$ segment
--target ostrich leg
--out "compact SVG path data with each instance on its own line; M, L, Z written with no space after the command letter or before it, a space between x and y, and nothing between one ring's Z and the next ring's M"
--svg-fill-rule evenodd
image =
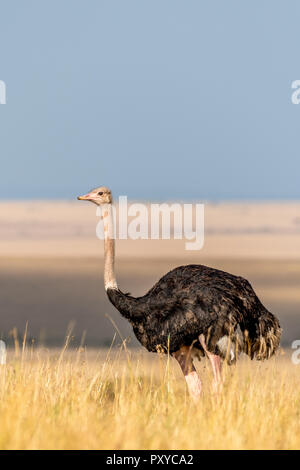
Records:
M207 349L204 336L202 333L199 337L199 341L211 363L213 371L214 377L213 389L215 393L219 391L222 386L222 382L221 367L222 365L220 356L210 353Z
M196 403L201 393L201 381L198 375L194 366L192 357L191 352L191 348L187 346L183 346L177 351L172 355L175 357L179 364L185 377L189 392Z

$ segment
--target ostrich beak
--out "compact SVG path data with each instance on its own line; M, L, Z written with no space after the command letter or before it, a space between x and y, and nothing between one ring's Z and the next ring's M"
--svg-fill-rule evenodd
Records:
M89 200L91 199L91 195L89 194L85 194L87 195L79 196L76 198L79 200Z

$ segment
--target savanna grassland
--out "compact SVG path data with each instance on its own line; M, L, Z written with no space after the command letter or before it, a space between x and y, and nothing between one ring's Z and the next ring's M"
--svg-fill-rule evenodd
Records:
M197 405L190 400L179 368L173 359L145 353L141 351L125 351L122 347L104 351L88 350L81 348L71 351L64 349L60 351L26 348L17 354L9 350L7 366L0 366L0 449L300 449L300 366L293 365L288 354L280 355L265 363L252 362L245 357L236 366L224 367L224 390L217 396L210 394L212 374L205 359L197 366L203 382L203 394Z

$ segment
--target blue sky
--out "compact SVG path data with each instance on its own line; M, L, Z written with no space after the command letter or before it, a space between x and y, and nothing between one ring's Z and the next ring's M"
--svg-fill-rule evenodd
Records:
M0 53L0 79L7 83L7 105L0 105L0 133L1 155L0 198L58 198L71 199L95 186L103 184L110 186L115 194L126 194L131 198L161 200L172 199L300 199L300 168L299 147L300 105L291 104L291 82L300 78L299 51L300 2L294 1L184 0L43 0L11 0L1 4Z

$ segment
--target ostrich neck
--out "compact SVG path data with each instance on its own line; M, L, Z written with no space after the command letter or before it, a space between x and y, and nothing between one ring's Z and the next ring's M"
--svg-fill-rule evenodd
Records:
M116 289L118 288L116 280L114 265L115 255L115 247L114 226L112 204L107 204L102 207L102 214L104 229L104 280L105 290L110 289Z

